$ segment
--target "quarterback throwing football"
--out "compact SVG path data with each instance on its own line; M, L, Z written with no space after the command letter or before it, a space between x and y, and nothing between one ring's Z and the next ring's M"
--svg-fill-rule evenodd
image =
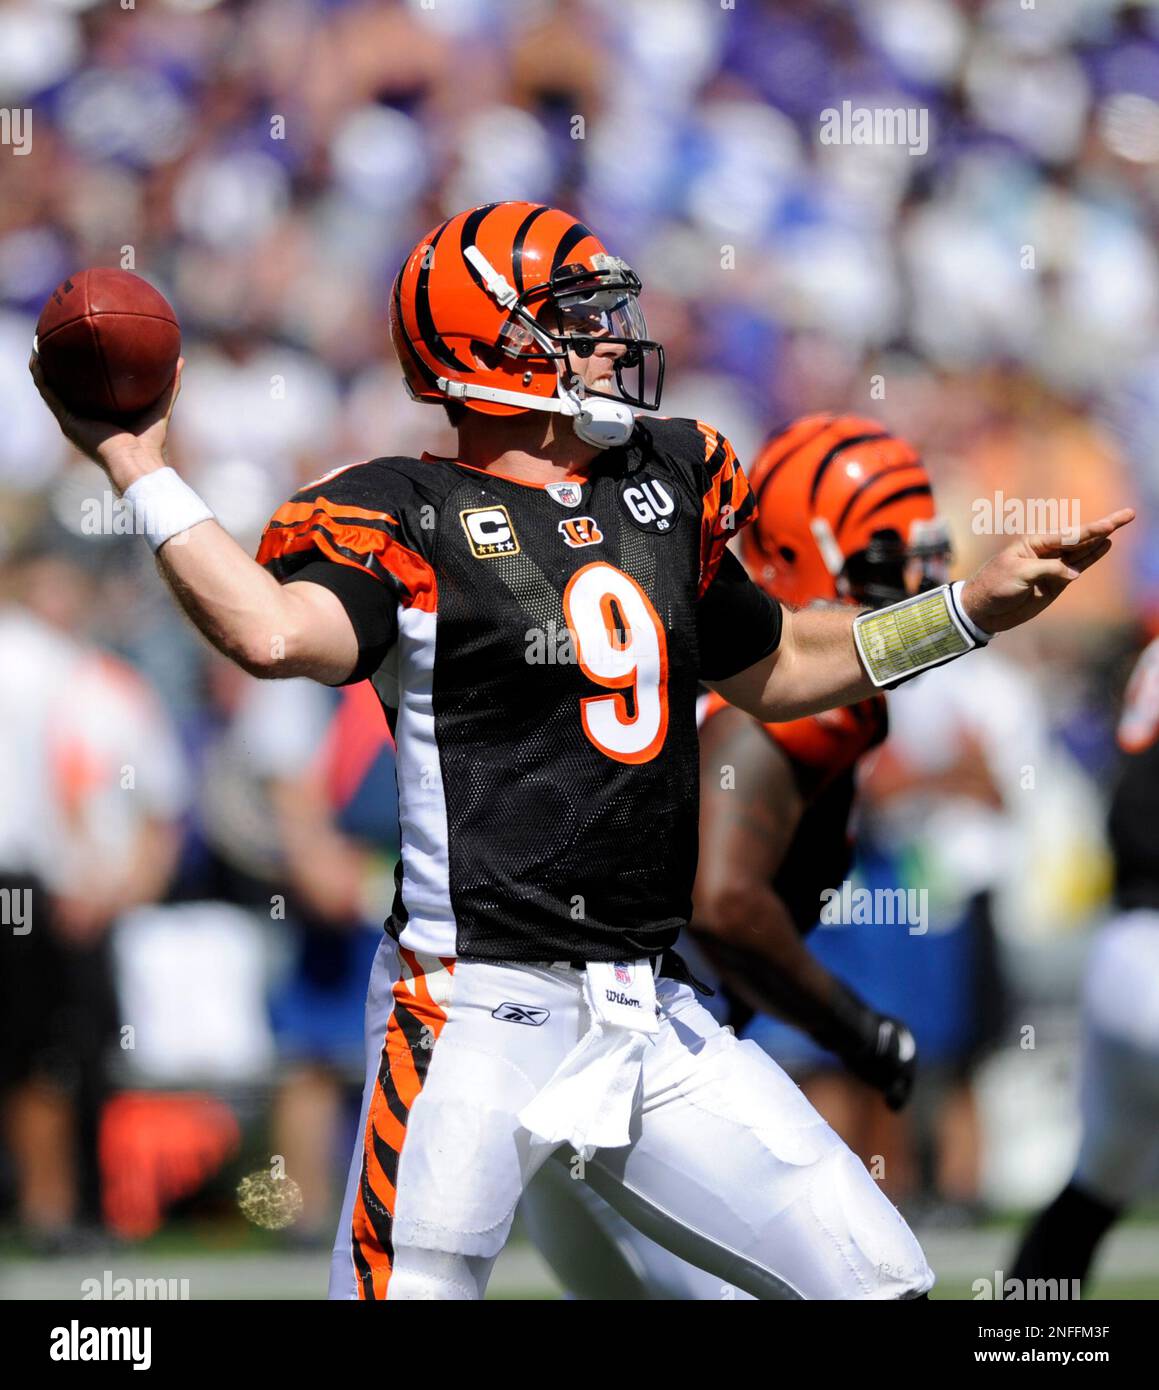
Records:
M995 556L972 578L869 613L784 609L746 576L726 545L755 512L747 481L726 438L706 423L641 415L660 406L664 352L647 336L636 275L575 218L558 209L507 201L450 217L412 250L391 291L393 339L412 395L447 407L459 432L456 458L385 457L339 470L301 490L272 517L254 562L164 462L165 431L175 395L132 427L77 418L45 391L68 437L99 463L136 511L173 593L210 642L256 676L373 682L396 737L403 852L395 900L370 982L367 1016L370 1058L362 1130L331 1275L333 1297L480 1298L529 1176L562 1144L632 1223L681 1256L756 1297L903 1298L924 1295L934 1278L913 1235L864 1169L770 1058L717 1026L686 982L672 945L688 917L697 855L697 682L767 723L853 703L1033 617L1108 549L1128 510L1084 527L1076 540L1026 539Z

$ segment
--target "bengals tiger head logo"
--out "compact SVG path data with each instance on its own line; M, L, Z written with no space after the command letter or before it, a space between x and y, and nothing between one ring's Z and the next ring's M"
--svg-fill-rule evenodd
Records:
M567 545L574 548L601 543L604 538L594 519L588 516L566 518L558 523L558 530Z

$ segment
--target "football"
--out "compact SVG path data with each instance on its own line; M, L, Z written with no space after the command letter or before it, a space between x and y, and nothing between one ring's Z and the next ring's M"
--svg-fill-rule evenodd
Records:
M117 268L89 268L67 278L51 293L38 319L35 345L47 383L71 410L82 416L119 418L137 414L155 401L173 378L180 351L180 330L173 308L153 286L139 276Z

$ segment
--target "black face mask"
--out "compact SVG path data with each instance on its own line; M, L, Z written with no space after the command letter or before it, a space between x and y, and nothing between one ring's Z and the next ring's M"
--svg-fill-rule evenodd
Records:
M948 581L951 549L947 540L908 548L895 530L884 530L873 534L867 547L847 559L843 572L851 596L859 603L872 608L881 608L938 587ZM916 591L911 592L907 575L915 561L921 563L920 575Z

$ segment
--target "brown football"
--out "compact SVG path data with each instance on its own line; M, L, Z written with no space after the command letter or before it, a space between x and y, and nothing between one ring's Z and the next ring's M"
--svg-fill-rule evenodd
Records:
M158 291L136 274L113 268L88 268L68 278L51 293L38 320L35 345L47 383L71 410L82 416L102 418L135 415L154 402L173 379L180 351L180 330L173 309Z

